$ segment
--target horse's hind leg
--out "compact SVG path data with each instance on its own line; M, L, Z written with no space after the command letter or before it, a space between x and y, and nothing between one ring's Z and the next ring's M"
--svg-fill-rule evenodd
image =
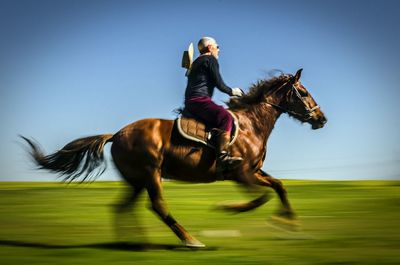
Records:
M137 186L131 186L126 190L124 195L120 201L120 202L115 205L115 212L118 213L123 213L128 211L131 210L134 204L137 200L139 196L142 192L144 190L144 186L140 185L135 185Z
M114 227L117 238L121 241L127 241L137 240L140 242L145 240L145 234L143 229L139 222L138 213L132 210L135 204L138 200L139 196L145 188L142 186L130 186L125 190L122 198L114 207Z
M192 236L179 224L177 222L171 215L168 210L165 202L163 198L162 186L161 181L160 172L158 171L153 177L150 183L148 184L147 189L152 205L152 209L157 213L164 223L170 227L170 228L187 247L204 247L205 245Z

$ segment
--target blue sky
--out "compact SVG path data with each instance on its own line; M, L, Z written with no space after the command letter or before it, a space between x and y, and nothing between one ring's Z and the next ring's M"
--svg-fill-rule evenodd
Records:
M186 81L184 69L180 68L181 54L191 41L196 43L201 36L214 36L221 46L220 59L221 72L226 84L247 89L252 83L267 76L268 70L279 69L292 74L299 68L304 68L302 80L328 117L327 127L315 131L282 114L268 142L268 155L263 168L278 178L319 179L400 179L399 103L400 22L398 16L400 5L395 1L203 1L42 1L0 0L0 119L1 125L0 180L56 180L55 175L35 170L21 147L18 134L34 138L49 152L53 152L75 138L97 134L117 132L123 126L136 120L148 117L174 118L173 109L182 105ZM119 179L110 162L110 168L100 179ZM222 104L229 99L226 95L216 92L214 96L215 101Z

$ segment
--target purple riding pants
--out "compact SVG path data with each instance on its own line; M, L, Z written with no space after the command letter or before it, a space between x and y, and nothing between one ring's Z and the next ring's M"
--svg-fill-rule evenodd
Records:
M229 112L223 107L214 103L210 97L195 97L185 100L185 108L191 113L200 119L208 125L225 131L230 132L232 128L233 124L233 118Z

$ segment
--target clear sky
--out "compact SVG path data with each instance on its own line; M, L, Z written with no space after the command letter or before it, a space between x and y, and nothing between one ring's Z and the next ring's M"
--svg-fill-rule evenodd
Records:
M18 138L18 134L37 139L47 152L53 152L72 140L84 136L116 132L128 123L147 117L175 118L172 110L182 105L186 79L180 65L182 52L190 42L196 43L201 36L213 36L219 41L221 74L228 85L247 89L253 82L266 77L269 70L279 69L292 74L299 68L304 68L302 80L328 117L327 127L314 131L283 114L278 121L268 143L268 152L264 169L279 178L320 179L400 179L399 102L400 66L400 2L396 1L174 1L75 1L42 1L0 0L0 180L56 180L55 175L34 170ZM100 179L119 179L110 162L110 167ZM217 92L213 95L215 101L222 104L229 99L227 95ZM106 152L109 160L109 145Z

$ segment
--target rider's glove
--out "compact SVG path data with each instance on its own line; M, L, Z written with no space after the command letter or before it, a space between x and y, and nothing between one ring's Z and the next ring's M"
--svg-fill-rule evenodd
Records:
M232 88L232 96L242 97L244 93L243 90L242 90L239 88Z

